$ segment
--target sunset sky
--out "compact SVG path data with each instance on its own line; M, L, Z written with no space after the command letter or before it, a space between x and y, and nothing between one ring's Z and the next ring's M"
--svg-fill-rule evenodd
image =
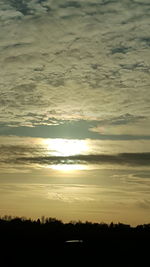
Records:
M0 215L24 216L28 218L49 217L55 217L66 222L73 220L100 222L120 222L135 225L150 222L150 53L150 0L76 0L72 1L64 0L0 0Z

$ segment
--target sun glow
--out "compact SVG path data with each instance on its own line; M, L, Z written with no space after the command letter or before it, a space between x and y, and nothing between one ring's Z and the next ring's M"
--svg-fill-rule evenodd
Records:
M85 170L86 168L87 167L83 165L73 164L56 164L58 165L53 165L49 167L52 168L52 169L65 172L79 170Z
M57 156L68 156L77 155L82 153L86 153L88 150L88 146L86 141L84 140L66 139L47 139L43 141L47 149L47 153L50 155Z

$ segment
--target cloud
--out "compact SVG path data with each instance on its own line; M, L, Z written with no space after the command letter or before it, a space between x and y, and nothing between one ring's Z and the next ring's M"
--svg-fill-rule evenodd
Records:
M122 192L123 195L126 191L126 196L129 196L130 201L131 201L130 205L132 205L135 209L139 208L140 209L145 209L145 210L149 208L150 201L149 197L150 189L149 191L150 185L150 177L149 172L146 172L146 171L142 173L134 171L131 174L130 171L126 171L128 172L113 174L112 176L112 180L116 187L117 187L119 193L119 187ZM124 187L124 191L123 189Z
M8 194L13 195L15 195L21 198L39 197L40 198L53 201L58 201L62 202L71 203L76 202L76 204L82 202L91 202L95 200L94 197L94 190L99 191L99 188L93 185L90 190L87 185L65 184L67 185L59 184L52 184L54 185L46 184L38 184L34 183L28 184L29 183L24 184L16 183L12 183L10 184L2 184L0 190L1 196L4 196Z
M145 171L141 174L140 172L134 172L130 173L130 170L128 174L128 172L116 174L112 175L112 179L115 181L116 180L121 181L121 183L127 186L134 186L136 190L142 193L144 190L145 195L149 194L149 188L148 190L150 183L150 176L149 171Z
M142 210L148 211L149 203L149 199L146 198L146 194L136 187L133 191L133 185L131 184L127 186L121 187L118 183L114 189L113 185L111 188L106 185L95 185L93 184L89 186L88 185L68 184L47 184L27 183L23 184L17 183L10 183L8 184L1 184L0 191L0 198L6 203L19 203L16 206L20 205L24 211L24 206L21 204L24 203L29 204L30 200L34 208L34 203L38 204L38 208L40 208L40 213L43 209L43 206L40 205L41 201L45 203L48 207L48 211L53 205L57 210L59 204L61 209L64 209L64 205L71 204L71 208L74 213L77 210L83 213L84 212L92 214L96 213L98 214L104 213L109 214L111 213L122 214L122 210L123 208L125 213L129 214L130 212L135 214ZM19 202L18 199L24 200ZM87 210L87 203L89 206ZM67 212L70 205L67 208ZM13 210L11 207L10 205L10 209Z
M54 201L60 201L72 203L73 202L89 202L94 201L94 198L90 197L86 191L88 191L87 186L79 188L75 185L70 186L68 185L65 186L61 185L60 187L60 185L55 188L55 190L53 187L51 191L50 189L47 195L47 198Z
M150 209L150 200L144 199L145 200L138 201L136 202L136 206L141 209L148 210Z
M75 121L70 121L62 120L62 121L54 119L48 119L43 122L42 117L35 114L35 120L31 119L31 121L22 126L14 124L6 127L5 125L1 124L0 133L1 136L6 135L10 135L28 137L56 138L75 139L84 139L91 138L89 139L112 140L150 140L149 129L149 125L145 124L123 125L116 125L112 126L111 123L107 125L97 125L98 121L81 121L83 120ZM37 116L41 122L41 126L39 121L38 125L36 120ZM141 130L141 126L143 126L142 128Z
M18 137L11 136L5 137L2 136L0 143L0 173L25 173L30 172L34 169L49 168L53 169L54 166L57 165L63 168L63 166L69 165L70 167L74 165L82 165L84 169L94 170L99 169L122 169L126 168L130 169L134 168L140 169L149 170L150 161L149 144L149 140L132 140L132 142L129 140L124 141L114 140L94 140L90 139L82 140L72 139L66 140L66 151L65 150L65 144L63 139L44 139L40 138ZM70 145L75 148L74 144L77 144L80 152L78 154L78 148L71 153ZM69 155L63 153L67 151L68 151ZM83 151L79 149L82 145Z
M31 163L45 165L70 164L103 164L119 165L140 166L149 166L150 164L150 153L121 153L123 154L113 155L106 155L102 154L98 155L85 155L65 156L58 156L38 157L20 157L14 161L16 162L14 163L29 164L27 163L33 164Z
M24 16L32 15L40 15L49 11L50 11L50 8L47 1L45 0L11 0L6 0L4 1L2 0L2 3L1 3L3 10L7 10L7 9L11 11L11 12L15 10L16 11Z
M0 60L1 71L0 88L0 122L8 126L47 124L52 120L114 120L117 116L125 119L127 112L132 118L141 117L148 117L149 111L149 73L150 69L149 56L149 29L148 25L149 15L149 1L97 1L66 1L34 0L22 1L8 0L0 2L0 29L1 33ZM127 118L128 123L131 118Z
M120 135L123 138L128 137L126 138L133 139L131 138L139 139L137 138L145 139L149 138L149 124L150 122L148 117L132 115L127 113L118 117L115 117L111 119L101 120L99 120L98 125L95 126L97 127L92 127L88 130L105 136L106 135L111 135L117 138L118 135L118 139Z

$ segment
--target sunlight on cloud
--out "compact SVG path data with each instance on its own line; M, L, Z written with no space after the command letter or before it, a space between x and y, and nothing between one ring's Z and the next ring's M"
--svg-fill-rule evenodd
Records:
M85 165L75 164L59 164L55 165L49 166L49 168L60 171L67 172L78 170L87 170L88 168L89 167Z
M49 172L49 176L54 171L67 172L71 173L74 171L78 172L81 171L101 169L124 169L127 165L129 169L135 168L142 169L140 168L149 169L149 140L134 140L130 141L106 140L94 140L88 139L84 140L70 139L47 139L39 138L13 137L6 137L2 136L0 142L0 173L27 173L32 172L32 170L42 169Z
M61 156L64 157L83 154L89 152L89 148L88 143L86 140L80 140L62 139L45 139L47 140L43 140L42 142L47 149L47 155ZM68 172L78 170L84 170L88 169L88 166L81 164L71 164L67 163L69 164L59 164L49 165L48 168L59 171Z
M50 154L56 156L66 156L77 155L85 153L88 151L88 145L86 141L82 140L78 140L62 139L47 139L42 141L43 143L47 148L47 154Z

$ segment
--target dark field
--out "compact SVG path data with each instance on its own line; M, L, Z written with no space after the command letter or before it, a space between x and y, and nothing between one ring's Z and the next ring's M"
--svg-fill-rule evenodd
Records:
M11 266L56 266L65 264L65 266L86 266L86 265L103 267L108 266L116 266L125 267L142 266L140 267L150 266L149 254L150 238L150 224L140 225L136 227L132 227L121 223L108 225L104 223L97 224L88 222L84 223L78 222L73 222L65 224L58 220L51 218L34 221L17 218L14 219L6 218L4 219L0 219L0 239L1 249L0 266L4 267ZM65 242L69 240L74 240L74 242ZM80 239L83 242L79 242Z

